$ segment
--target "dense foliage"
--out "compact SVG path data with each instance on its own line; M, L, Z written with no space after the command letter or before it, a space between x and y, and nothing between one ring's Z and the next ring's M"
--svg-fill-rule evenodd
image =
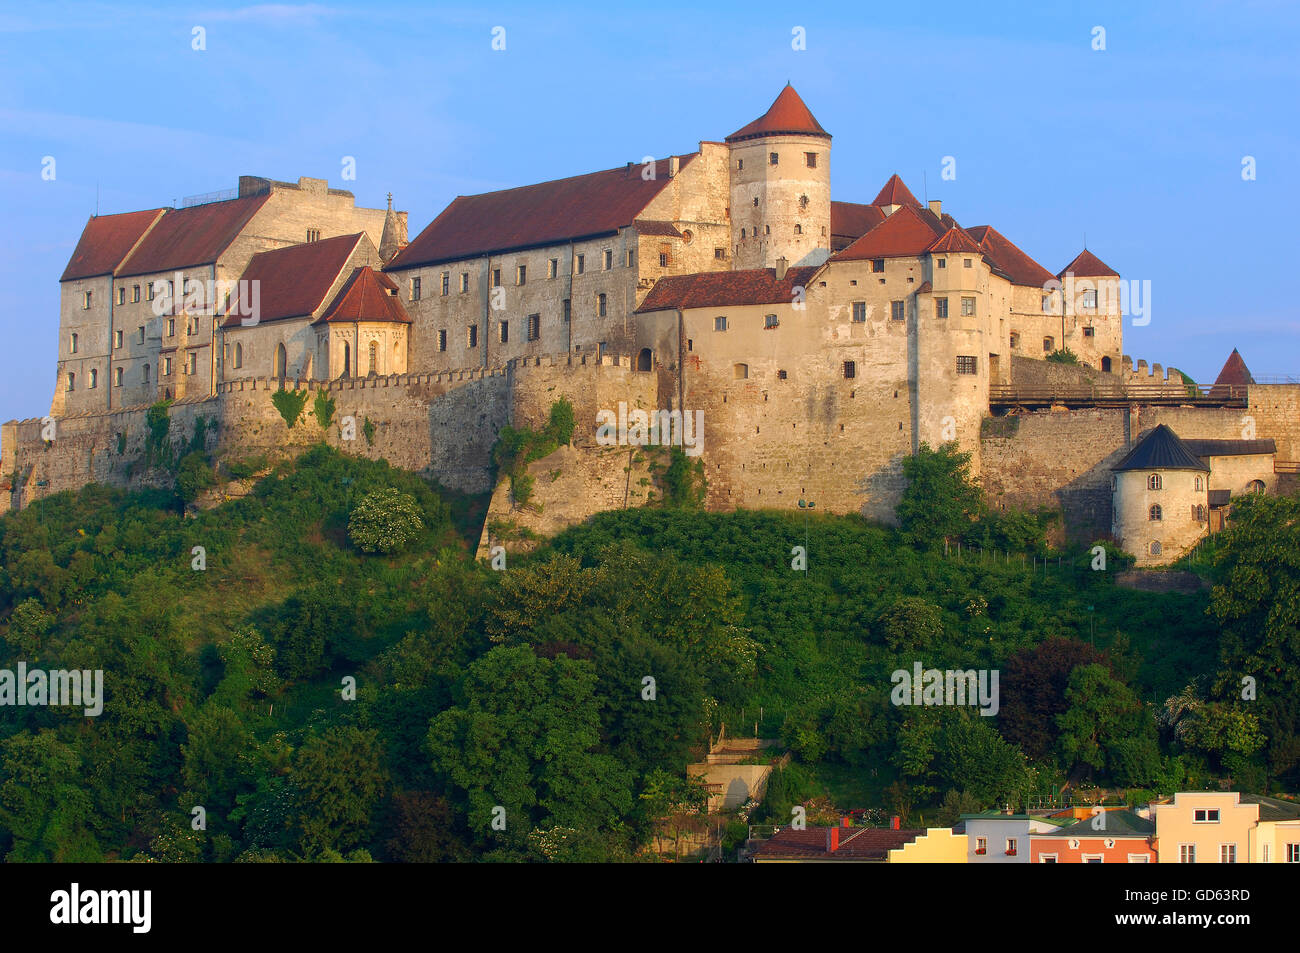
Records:
M1241 503L1232 531L1220 538L1212 595L1151 594L1118 587L1080 552L1043 559L1041 535L1012 551L943 552L942 535L965 537L988 516L979 504L896 532L852 517L810 517L807 572L791 570L790 549L805 542L804 514L649 507L599 515L497 573L470 557L480 523L466 517L469 502L392 467L318 446L261 479L252 495L184 519L167 492L124 493L95 486L50 497L0 520L0 667L103 669L106 701L99 717L60 707L7 708L0 724L0 854L11 860L618 860L673 841L703 795L684 771L719 731L779 738L792 755L751 819L786 821L793 804L884 809L927 824L1075 784L1157 792L1229 781L1258 791L1299 781L1300 500L1261 497ZM1000 671L1001 709L992 717L970 707L891 704L891 676L914 667ZM400 499L413 538L394 556L361 552L348 533L365 500ZM928 485L947 493L960 461L950 453ZM207 829L195 830L194 808L204 807ZM204 547L206 568L195 569L193 548ZM1247 675L1258 693L1242 698Z

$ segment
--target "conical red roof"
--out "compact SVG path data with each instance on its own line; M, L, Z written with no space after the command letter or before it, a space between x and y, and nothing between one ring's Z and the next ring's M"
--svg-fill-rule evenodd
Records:
M876 206L899 205L908 205L920 208L922 204L910 191L897 174L893 174L871 204Z
M810 135L831 138L830 134L823 129L791 85L787 84L765 114L727 137L727 143L779 134Z
M1215 381L1215 385L1246 385L1254 383L1253 377L1249 371L1238 351L1235 347Z
M1084 278L1118 276L1117 272L1102 262L1085 248L1074 260L1058 273L1057 278L1062 277L1067 273L1072 273L1075 278Z

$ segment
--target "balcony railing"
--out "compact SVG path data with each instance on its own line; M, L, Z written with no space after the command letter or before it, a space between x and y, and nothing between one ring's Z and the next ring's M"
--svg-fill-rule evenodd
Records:
M1246 405L1249 389L1244 385L1179 386L1173 383L1145 383L1117 384L1104 383L1089 385L1032 386L1008 385L990 385L989 398L991 404L1024 404L1028 405L1071 404L1085 405L1138 403L1197 404L1221 406Z

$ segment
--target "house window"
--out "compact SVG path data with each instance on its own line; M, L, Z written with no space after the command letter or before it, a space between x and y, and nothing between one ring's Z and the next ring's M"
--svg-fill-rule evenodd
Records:
M961 297L961 314L964 316L973 316L976 312L976 299L973 297Z
M1205 522L1206 517L1205 514L1205 508L1203 504L1197 504L1194 508L1194 519L1198 522Z
M527 266L522 264L517 266L516 284L521 286L526 284L527 274Z
M1082 306L1087 309L1096 309L1097 305L1097 290L1093 289L1084 291L1082 297Z
M688 352L693 351L693 339L688 338L687 341L688 348Z
M969 258L963 259L963 268L969 269L973 267L973 260Z
M571 299L565 298L562 302L562 319L564 323L569 323L571 318Z
M448 296L450 288L450 277L449 273L443 273L441 276L441 281L440 286L441 296Z
M607 249L603 253L603 268L608 271L612 269L613 254L612 251Z
M75 332L70 335L69 347L69 351L74 354L78 351L78 336Z
M1193 819L1195 823L1218 823L1220 820L1220 809L1195 809Z
M1162 490L1162 478L1160 474L1151 474L1148 478L1148 490Z
M727 318L724 316L717 316L714 321L714 327L715 331L727 331Z
M1009 337L1010 347L1014 349L1019 347L1019 334L1015 332L1012 332Z
M671 263L671 245L662 242L659 246L659 259L661 267L668 267Z
M114 386L122 387L123 372L123 368L119 367L114 369Z
M978 837L976 840L976 846L975 853L978 855L983 855L987 853L987 839L984 837Z
M1014 857L1017 853L1017 840L1014 838L1006 838L1006 854Z
M157 292L156 283L150 281L146 286L147 299L150 301L154 300Z
M935 303L936 317L946 319L948 316L948 308L949 302L947 297L935 298Z
M1225 864L1236 863L1236 844L1222 844L1220 848L1220 862Z
M144 344L145 340L145 329L143 326L139 326L137 330L138 330L138 344Z
M171 376L172 372L172 358L168 357L163 360L163 376Z
M192 375L197 374L197 353L191 352L189 355L189 362L188 373Z
M598 295L598 316L603 317L607 316L607 298L606 294L602 293Z
M1261 845L1261 862L1268 863L1271 861L1270 846L1267 842Z
M1203 484L1202 479L1199 475L1194 477L1194 489L1197 491L1203 490L1202 489Z
M797 236L802 234L802 228L801 224L796 224L794 228L794 232Z
M583 274L585 269L585 255L580 254L576 256L575 265L575 274Z
M769 155L769 165L774 166L778 165L778 153L772 151Z
M786 380L788 376L787 371L783 369L780 369L777 374L778 380Z
M71 392L75 390L75 373L69 372L67 375L67 391Z
M421 280L418 276L411 279L410 296L411 300L419 300L421 297Z
M1149 507L1149 521L1162 521L1162 507L1158 504L1154 504Z
M1083 328L1083 336L1086 338L1091 338L1095 337L1095 328L1089 326Z
M872 273L882 273L885 269L885 260L881 258L873 259L872 264Z
M501 287L501 268L496 268L492 270L492 287Z
M469 291L470 279L469 273L462 273L461 276L460 289L461 293L466 293Z
M843 362L843 375L845 379L854 379L856 376L856 365L854 361L850 360Z
M767 314L764 319L764 328L767 329L777 328L779 324L778 316L774 314Z
M1286 846L1287 858L1286 863L1300 863L1300 843L1289 843Z
M1098 854L1084 854L1080 856L1083 863L1104 863L1104 855Z
M478 329L477 325L471 325L467 327L467 348L476 348L478 343Z
M90 309L92 300L92 291L87 291L83 293L83 310L87 310Z
M1054 340L1051 336L1043 338L1043 351L1046 353L1051 353L1054 349Z
M902 300L891 301L891 319L899 321L905 320L905 302Z
M528 341L535 341L539 339L540 335L540 314L532 314L527 316L527 327L526 336Z
M1191 864L1196 862L1196 849L1194 844L1182 844L1179 848L1179 863Z
M739 380L748 378L748 364L738 363L733 366L733 378Z
M1158 541L1152 541L1149 545L1149 554L1153 556L1160 556L1162 553L1162 546L1161 542L1157 540Z
M940 269L946 269L946 259L941 257L937 259L937 267Z
M1040 857L1040 863L1047 864L1054 864L1058 862L1058 854L1042 854Z
M1051 310L1051 299L1049 295L1041 296L1041 311L1048 314Z
M320 229L307 229L307 237L306 241L309 243L320 241Z
M714 252L715 260L726 260L726 255L725 248L721 247L715 247Z
M817 168L817 152L805 152L806 167L811 168Z
M552 258L548 260L548 271L547 275L548 279L553 279L557 277L559 260L556 258Z
M447 349L447 333L446 329L441 329L438 331L437 342L437 350L444 353Z
M1247 485L1246 490L1248 493L1261 492L1265 491L1265 485L1263 481L1257 479L1250 481Z
M141 299L141 294L140 285L133 285L132 292L132 303L138 303Z
M508 321L503 320L499 322L499 339L500 343L508 343L509 339L508 326Z
M167 329L168 327L167 333L169 337L175 337L175 322L174 318L168 319L168 320Z
M977 371L976 357L959 355L956 359L956 370L959 375L975 375Z
M126 302L126 290L124 286L118 289L118 304L123 306Z
M856 301L852 303L852 322L865 323L866 319L866 303L862 301Z

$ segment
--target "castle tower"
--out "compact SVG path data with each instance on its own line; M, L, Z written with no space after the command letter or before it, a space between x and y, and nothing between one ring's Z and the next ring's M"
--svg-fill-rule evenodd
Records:
M1208 530L1208 491L1210 468L1168 426L1161 424L1140 439L1129 453L1112 468L1112 534L1122 548L1136 556L1136 566L1158 565L1174 561L1194 545Z
M830 135L819 124L792 86L786 86L765 114L728 137L730 180L730 214L734 269L775 267L778 258L785 258L791 267L820 264L830 255Z
M382 261L388 263L407 243L407 228L406 213L395 212L392 205L392 192L387 194L387 209L381 238L378 250Z

